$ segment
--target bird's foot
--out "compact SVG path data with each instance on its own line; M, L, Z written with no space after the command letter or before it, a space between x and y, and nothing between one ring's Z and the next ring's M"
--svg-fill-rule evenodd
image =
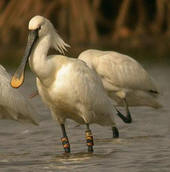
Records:
M38 90L36 90L36 91L32 93L29 97L31 99L37 96L38 94L39 96Z

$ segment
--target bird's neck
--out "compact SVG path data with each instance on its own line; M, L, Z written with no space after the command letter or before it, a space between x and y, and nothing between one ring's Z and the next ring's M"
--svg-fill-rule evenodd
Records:
M37 75L40 79L48 77L50 71L50 67L51 65L47 57L48 51L50 47L50 36L45 36L36 43L34 50L33 50L31 55L29 59L29 62L31 70Z

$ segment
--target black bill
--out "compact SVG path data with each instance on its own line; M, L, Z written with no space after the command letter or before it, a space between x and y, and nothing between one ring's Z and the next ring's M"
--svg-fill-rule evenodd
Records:
M24 81L24 77L25 69L27 62L33 48L36 41L38 37L38 30L32 30L29 32L27 44L24 55L22 59L21 63L13 76L11 82L11 86L15 88L17 88L21 86Z

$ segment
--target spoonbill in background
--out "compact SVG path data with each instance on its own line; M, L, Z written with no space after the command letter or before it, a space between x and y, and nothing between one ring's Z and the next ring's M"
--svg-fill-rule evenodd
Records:
M151 77L141 65L135 60L129 56L112 51L105 51L90 49L82 52L77 58L83 61L100 76L105 89L107 92L109 97L114 101L120 106L124 106L126 111L126 116L123 116L120 112L117 113L122 120L127 123L131 123L132 119L131 114L129 110L129 106L149 106L155 108L160 108L161 104L158 102L157 98L159 94L158 90Z
M0 65L0 119L10 119L22 122L30 122L36 125L38 125L38 124L34 119L32 116L33 114L37 114L37 113L32 106L28 101L19 91L12 88L10 84L11 77L10 76L2 65Z
M63 135L61 139L64 149L66 153L70 152L70 146L68 138L66 133L65 126L65 119L71 119L81 124L86 125L86 137L88 149L89 152L93 152L93 138L92 133L90 129L90 124L94 123L105 126L112 126L113 130L113 137L118 137L118 133L119 134L114 121L114 111L112 103L110 99L105 91L102 83L100 79L96 73L87 66L85 62L75 59L61 55L53 55L47 56L48 51L50 47L57 49L60 53L64 53L64 52L69 45L65 43L55 30L51 22L47 19L41 16L34 16L30 21L28 26L29 32L28 41L24 56L21 63L13 77L11 81L11 85L16 88L22 84L24 80L24 70L29 57L29 63L31 70L35 73L36 77L36 82L39 94L44 102L49 108L54 119L57 120L61 127L61 130Z
M126 116L124 116L118 112L119 117L121 117L124 122L128 123L132 123L132 118L129 110L129 106L149 106L155 108L160 108L161 106L157 99L159 94L158 90L151 77L141 65L137 61L130 57L113 51L102 51L93 49L89 49L82 52L77 58L82 60L99 75L101 79L105 89L112 100L117 102L117 105L125 107L126 112Z

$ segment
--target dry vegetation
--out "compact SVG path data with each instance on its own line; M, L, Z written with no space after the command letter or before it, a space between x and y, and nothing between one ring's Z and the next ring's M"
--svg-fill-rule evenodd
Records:
M118 44L119 45L137 47L146 47L152 45L156 42L160 49L169 49L170 45L161 42L169 43L170 33L170 0L119 0L121 1L113 0L0 0L0 26L1 40L0 38L1 49L13 45L20 45L26 42L27 23L31 17L38 14L45 16L51 20L55 25L60 34L73 46L90 45L101 45L105 46Z

